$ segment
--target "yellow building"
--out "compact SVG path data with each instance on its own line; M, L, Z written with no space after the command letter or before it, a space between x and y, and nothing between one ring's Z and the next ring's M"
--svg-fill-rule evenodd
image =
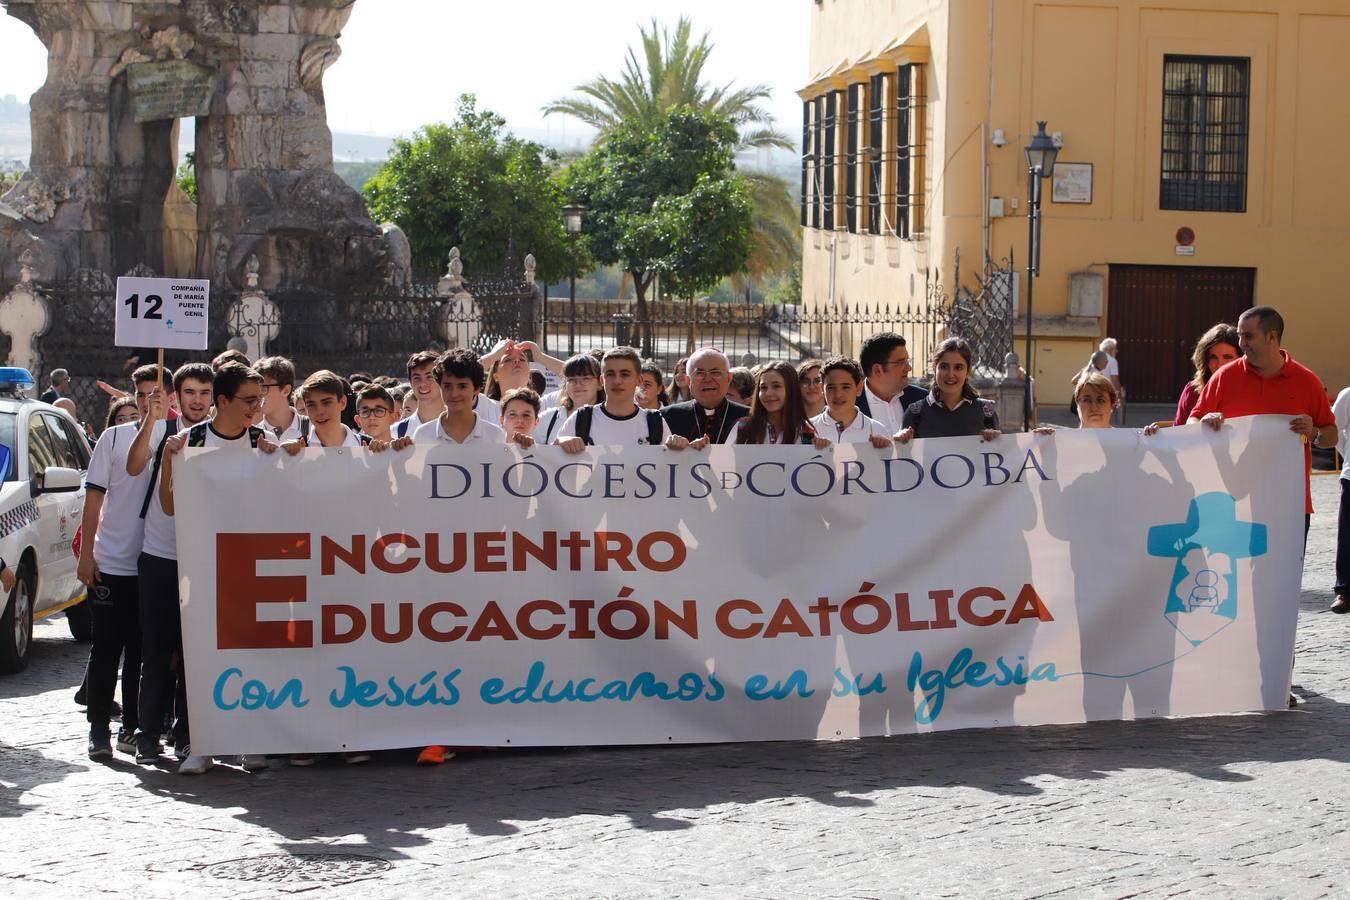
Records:
M1043 256L1033 295L1034 368L1040 402L1068 402L1070 378L1105 336L1118 338L1123 381L1132 401L1173 402L1191 372L1188 359L1196 338L1209 326L1256 304L1276 306L1286 318L1285 346L1336 391L1350 383L1350 309L1343 266L1350 257L1350 3L1342 0L811 0L810 81L803 96L803 301L809 306L923 302L928 281L954 290L954 251L962 251L962 280L984 258L1017 257L1020 315L1024 316L1029 203L1025 148L1041 119L1061 146L1054 179L1043 184ZM1022 354L1025 319L1019 320L1017 351Z

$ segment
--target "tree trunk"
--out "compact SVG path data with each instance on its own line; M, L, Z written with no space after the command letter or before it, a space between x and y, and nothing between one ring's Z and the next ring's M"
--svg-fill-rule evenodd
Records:
M654 358L653 336L646 293L651 284L653 276L648 275L645 279L640 271L631 271L637 303L636 321L638 340L641 354L645 358Z

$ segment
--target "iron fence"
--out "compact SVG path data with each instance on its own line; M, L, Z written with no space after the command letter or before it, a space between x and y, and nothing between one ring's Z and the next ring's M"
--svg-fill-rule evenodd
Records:
M416 350L466 347L483 354L502 338L531 339L554 357L622 344L635 346L669 373L678 358L703 345L722 348L734 365L821 358L835 353L857 357L863 339L880 331L896 331L908 339L920 373L927 353L945 336L958 333L970 340L987 368L1001 370L1004 354L1012 349L1013 285L1011 264L981 273L974 289L959 289L951 300L937 283L929 286L925 302L913 305L845 304L810 307L788 304L724 303L663 299L639 305L625 300L592 301L544 300L533 284L500 278L465 278L463 291L450 297L438 296L433 282L418 282L399 294L277 293L265 307L238 303L239 293L216 292L212 297L208 352L166 352L169 370L187 361L208 361L236 335L259 338L266 352L292 358L301 377L323 367L345 374L356 371L403 376L407 357ZM96 383L101 380L123 388L134 365L154 361L154 351L114 347L114 282L100 273L85 272L65 283L44 288L52 314L51 327L38 343L42 371L61 365L72 372L72 396L83 417L100 428L110 398Z

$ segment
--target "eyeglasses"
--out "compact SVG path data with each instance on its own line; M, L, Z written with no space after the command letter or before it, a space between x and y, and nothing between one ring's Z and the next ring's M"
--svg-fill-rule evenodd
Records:
M384 407L366 407L364 408L359 408L357 412L360 417L365 418L381 419L386 417L391 411Z
M815 377L813 378L804 378L800 380L801 386L812 387L818 387L823 386L825 380L821 377Z
M886 362L882 364L883 368L889 368L890 366L911 365L911 357L907 357L902 359L886 361Z
M236 402L242 403L249 409L257 409L263 402L263 398L260 396L247 398L237 396L233 398L230 398Z
M727 377L727 373L725 370L717 369L708 370L700 368L694 370L691 374L691 378L698 378L702 379Z
M265 396L272 390L280 387L279 383L270 383L264 382L261 386L262 395Z

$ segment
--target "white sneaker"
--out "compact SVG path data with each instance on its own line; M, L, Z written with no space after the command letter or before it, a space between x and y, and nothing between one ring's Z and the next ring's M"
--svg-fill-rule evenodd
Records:
M185 775L196 775L203 774L214 766L214 760L212 757L196 755L188 755L179 766L178 773Z
M258 754L243 754L240 759L242 768L246 771L251 772L263 770L268 768L268 760L266 755Z

